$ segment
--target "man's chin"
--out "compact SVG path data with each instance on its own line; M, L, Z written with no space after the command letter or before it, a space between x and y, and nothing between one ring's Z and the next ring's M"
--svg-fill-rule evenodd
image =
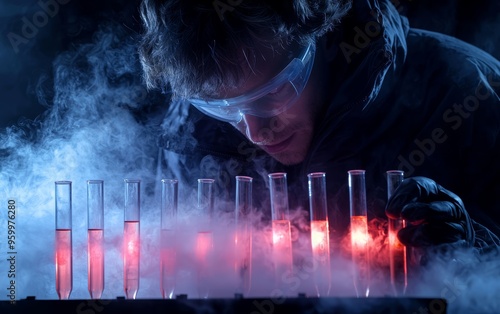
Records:
M279 153L271 154L269 155L279 162L284 165L289 166L295 165L301 163L305 158L305 154L300 152L288 152L284 151Z

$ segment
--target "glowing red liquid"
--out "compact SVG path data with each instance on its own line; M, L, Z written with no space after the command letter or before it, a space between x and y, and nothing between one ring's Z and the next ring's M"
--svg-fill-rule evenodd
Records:
M210 279L211 269L213 258L213 233L209 231L205 232L198 232L197 237L196 247L197 265L198 287L199 292L199 296L203 298L208 298L210 291Z
M315 220L311 222L311 240L314 266L315 264L314 272L314 276L317 292L317 296L328 296L331 286L330 251L328 221L326 220Z
M369 241L369 237L367 223L367 216L351 216L351 234L352 256L353 262L356 269L354 273L354 285L358 296L369 296L370 267L370 259L368 247Z
M174 235L173 230L161 230L161 291L163 299L173 299L176 282L176 254L174 242Z
M89 229L88 232L88 290L90 294L91 299L100 299L104 288L104 247L103 243L104 237L104 233L102 229Z
M293 267L292 250L291 241L290 220L272 220L273 242L273 256L275 267L275 279L277 288L279 288L285 291L289 290L289 284L286 284L284 278L293 271Z
M56 290L60 300L69 299L72 289L72 237L70 229L56 229Z
M125 221L124 226L124 247L123 251L124 261L124 288L127 299L135 299L139 288L139 271L140 249L140 228L139 221Z

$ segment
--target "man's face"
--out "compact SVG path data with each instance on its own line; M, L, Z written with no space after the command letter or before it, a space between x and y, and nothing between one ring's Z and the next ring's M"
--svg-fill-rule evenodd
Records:
M262 118L245 113L240 123L231 123L252 142L280 162L286 165L296 164L302 162L306 155L312 139L314 128L314 122L317 104L312 103L313 97L309 92L310 88L307 88L300 96L298 100L288 109L276 116L269 118Z
M303 46L295 44L285 48L281 47L275 50L268 47L258 47L259 54L254 63L242 62L243 73L241 82L237 88L222 92L210 100L201 100L191 99L192 103L205 113L223 121L228 121L251 141L281 163L288 165L300 163L305 159L311 143L314 131L314 123L317 118L320 106L325 102L327 78L327 67L325 59L321 53L314 55L315 45ZM245 55L241 60L247 60Z
M323 75L318 67L318 60L316 60L308 82L296 101L286 110L275 116L268 118L264 118L249 114L244 114L240 122L232 124L251 141L277 160L286 165L298 164L305 159L313 137L315 121L320 107L324 100L324 93L321 89L324 83L320 81ZM292 53L280 51L276 53L270 52L264 56L266 60L259 59L252 71L246 67L245 74L246 80L238 90L240 94L258 88L276 76L291 60L290 56L295 57L300 53L301 46Z

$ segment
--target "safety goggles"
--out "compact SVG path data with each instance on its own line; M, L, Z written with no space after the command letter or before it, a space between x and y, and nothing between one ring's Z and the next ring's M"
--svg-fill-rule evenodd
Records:
M309 44L301 53L298 57L293 59L281 72L268 82L262 86L252 91L236 97L225 99L188 99L189 102L202 112L216 119L228 122L240 122L244 114L267 118L272 117L281 113L290 107L299 97L308 81L314 61L315 49L315 44Z

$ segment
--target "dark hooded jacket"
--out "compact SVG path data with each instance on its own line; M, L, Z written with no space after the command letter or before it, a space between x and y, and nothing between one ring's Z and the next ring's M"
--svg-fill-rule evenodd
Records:
M405 176L426 176L461 197L472 219L499 235L500 209L500 180L500 154L498 138L500 127L500 63L488 54L466 43L442 34L411 28L406 18L398 15L398 9L387 0L353 1L353 8L334 32L339 47L331 68L336 74L331 86L334 97L325 105L316 124L314 138L307 157L301 164L287 167L278 163L250 143L228 124L216 121L180 104L173 104L165 124L167 130L161 140L170 174L180 179L182 184L194 188L198 177L211 177L217 180L217 197L232 199L234 189L234 175L249 175L254 177L254 198L263 213L270 213L266 183L268 172L283 171L288 173L290 206L308 211L307 174L316 171L326 172L328 194L329 217L333 238L344 235L349 219L347 171L353 169L366 169L366 184L369 218L385 219L384 209L387 199L385 171L395 169L405 170ZM496 239L489 236L482 225L475 224L477 245L495 244ZM173 121L179 121L183 122L177 127Z

